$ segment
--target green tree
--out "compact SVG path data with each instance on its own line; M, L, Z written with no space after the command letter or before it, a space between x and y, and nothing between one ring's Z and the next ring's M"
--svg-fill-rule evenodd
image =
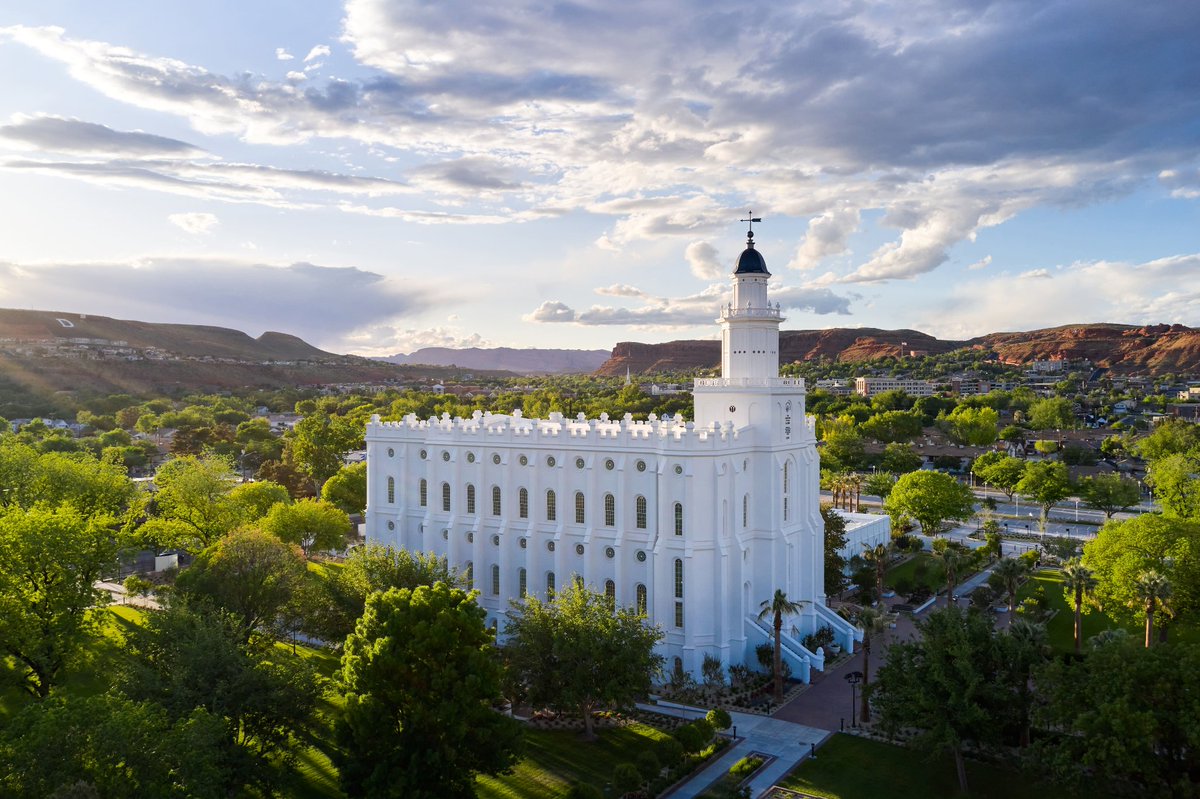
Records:
M838 431L827 435L823 440L822 460L829 468L842 469L850 469L860 465L863 459L864 449L862 438L856 431Z
M155 540L162 546L178 547L193 553L205 548L236 527L242 521L238 506L230 500L230 493L238 482L231 460L215 455L196 456L188 455L171 459L159 467L154 476L156 516L142 526L141 531L145 537Z
M362 514L366 507L367 479L367 463L364 461L344 466L326 481L321 491L321 498L348 514Z
M1008 599L1008 609L1011 613L1015 609L1017 593L1028 572L1025 564L1017 558L1002 558L993 569L992 575L1002 587Z
M866 436L882 443L909 441L921 434L923 428L924 420L921 414L908 411L892 410L876 414L862 423L859 427L861 433Z
M1154 642L1154 624L1155 616L1171 596L1171 586L1169 580L1163 575L1153 569L1140 574L1134 582L1134 590L1138 599L1143 603L1145 620L1145 647L1150 648Z
M318 489L343 466L342 459L349 452L363 445L365 428L342 416L332 416L323 412L315 412L307 416L295 425L288 442L293 457L298 467L313 480Z
M1071 401L1062 397L1051 397L1033 402L1029 408L1029 423L1036 430L1065 429L1072 429L1077 425Z
M1141 495L1140 486L1134 481L1114 473L1084 478L1080 487L1081 497L1088 507L1103 511L1109 520L1117 511L1125 511L1139 502Z
M863 488L863 493L869 495L878 496L882 502L886 500L897 480L896 475L888 471L877 471L867 476Z
M95 622L88 610L107 601L108 593L97 589L94 584L115 559L116 547L113 533L97 518L88 520L70 505L51 510L42 506L29 509L9 508L0 513L0 651L16 660L17 667L9 672L23 690L38 698L46 698L65 667L93 631Z
M782 642L781 640L783 616L798 614L803 608L805 604L804 600L797 601L789 600L785 592L780 589L776 589L771 599L760 602L759 619L773 618L773 666L775 701L781 704L783 697Z
M1136 442L1137 454L1144 459L1153 463L1168 456L1200 452L1200 426L1182 419L1168 419L1154 427L1150 433Z
M890 541L885 543L880 543L874 546L863 544L862 560L875 571L875 591L877 597L882 597L884 590L884 580L887 566L892 553L892 546Z
M952 438L959 443L976 446L988 446L996 440L999 417L998 412L988 407L976 408L959 406L946 419L949 432Z
M283 541L300 545L307 556L311 550L326 550L338 548L343 545L350 530L350 523L346 513L333 505L317 499L303 499L290 505L276 504L260 522L261 528Z
M1200 606L1200 521L1171 520L1151 513L1124 521L1107 523L1084 547L1083 565L1092 570L1097 582L1094 595L1100 607L1113 618L1128 623L1137 623L1143 620L1144 603L1137 592L1136 583L1142 574L1152 570L1164 576L1172 586L1170 609L1175 620L1192 615ZM1171 618L1159 606L1157 624L1163 630Z
M503 773L516 762L520 740L520 726L513 720L494 711L490 705L500 700L501 672L490 632L484 627L485 612L475 604L473 594L439 583L410 590L391 589L370 596L363 616L347 640L342 660L341 681L345 691L345 710L336 730L341 747L337 757L343 787L350 796L424 798L474 796L475 775Z
M0 483L5 489L0 495L0 505L28 508L38 504L53 507L69 503L86 516L106 516L119 517L127 508L136 490L124 468L116 462L99 460L88 452L42 452L9 436L0 439Z
M137 703L115 694L87 697L57 694L27 706L8 720L0 736L0 793L11 799L41 799L64 796L64 786L85 785L94 790L94 796L109 799L138 799L157 796L166 799L220 799L227 795L220 787L228 778L221 760L220 742L224 732L219 721L201 711L173 723L162 709L151 703Z
M891 734L906 728L918 731L912 744L931 753L947 752L953 755L962 792L969 792L963 751L970 743L989 744L998 741L1004 718L1010 713L1013 691L1008 660L986 615L949 608L935 611L917 625L918 639L893 643L889 649L887 661L878 671L872 696L880 714L880 727Z
M1098 583L1091 570L1084 566L1077 560L1072 560L1065 564L1062 571L1065 593L1068 602L1073 605L1074 613L1074 646L1076 655L1081 654L1082 632L1082 616L1086 598L1091 595Z
M1072 486L1066 466L1058 462L1039 461L1027 464L1024 473L1016 487L1016 491L1031 502L1040 506L1039 528L1044 531L1048 522L1050 509L1059 501L1071 495Z
M1097 647L1084 659L1053 661L1036 675L1039 726L1066 734L1045 737L1033 746L1033 760L1055 779L1088 788L1095 784L1124 787L1127 794L1154 799L1172 799L1196 794L1196 774L1200 772L1200 646L1178 643L1146 649L1138 648L1133 641L1116 640Z
M871 678L870 659L875 641L884 637L895 619L895 614L890 613L885 607L866 607L842 606L846 608L854 608L845 616L863 631L862 649L863 657L863 683L861 693L861 707L859 712L863 721L868 724L871 720Z
M280 484L267 480L262 480L238 484L230 492L229 499L235 507L235 512L239 518L249 522L255 522L265 517L274 505L281 503L290 504L292 499L286 488Z
M193 564L181 573L176 582L176 591L197 601L208 601L234 615L239 621L246 639L255 631L262 631L271 625L299 588L307 573L304 557L298 547L284 542L269 533L247 527L229 534L201 553Z
M506 645L510 666L525 682L530 700L562 710L577 710L584 722L586 739L594 739L592 712L601 706L624 706L649 693L653 678L661 670L662 657L653 651L663 634L659 628L646 625L645 616L630 608L616 608L606 595L590 592L578 578L557 592L548 602L533 596L514 602L507 614Z
M227 783L220 786L224 795L238 795L245 784L264 786L281 783L294 773L292 738L304 732L310 723L319 693L316 675L307 665L281 661L270 637L254 636L246 641L241 620L222 611L176 599L160 612L148 614L143 627L130 629L126 643L131 657L118 685L132 700L153 702L163 708L173 724L195 717L198 710L219 720L223 730L220 761L228 766Z
M1017 491L1017 486L1024 475L1026 464L1024 460L1009 456L1000 456L994 460L990 460L977 470L973 470L977 476L984 480L987 485L1000 489L1011 503ZM984 460L983 455L976 461Z
M970 490L948 475L937 472L911 472L900 477L885 503L885 510L894 517L908 516L920 523L923 534L935 536L947 520L965 520L970 518L974 511L974 498Z
M1200 454L1168 454L1152 462L1146 481L1153 489L1155 497L1160 502L1163 514L1171 518L1186 519L1200 518Z
M904 474L919 469L924 461L923 457L915 450L911 444L895 442L885 445L880 462L880 469L896 474Z
M841 554L841 550L846 546L845 520L829 503L822 503L820 511L824 528L824 589L827 594L835 595L844 590L848 582L845 574L846 560Z

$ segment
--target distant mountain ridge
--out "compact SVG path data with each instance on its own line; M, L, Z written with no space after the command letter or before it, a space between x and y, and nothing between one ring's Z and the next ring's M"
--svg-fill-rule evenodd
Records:
M421 348L410 354L399 354L379 359L398 364L411 365L454 366L461 369L486 369L508 371L529 375L536 374L588 373L596 370L609 359L611 353L607 350L542 349L538 348L519 349L503 347L497 348L472 348L456 349L441 347Z
M967 347L995 351L1002 360L1016 364L1060 358L1070 360L1084 359L1117 372L1157 374L1171 373L1200 374L1200 330L1181 325L1140 326L1098 323L1062 326L1029 331L992 333L966 340L942 340L919 331L907 329L887 330L872 328L834 328L822 330L785 330L780 332L780 363L825 359L842 362L858 362L915 351L933 355ZM720 341L682 340L658 344L624 342L616 344L609 359L596 372L608 376L717 368L720 364Z

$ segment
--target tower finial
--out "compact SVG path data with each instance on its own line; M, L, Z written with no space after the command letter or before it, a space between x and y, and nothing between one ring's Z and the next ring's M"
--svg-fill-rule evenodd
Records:
M749 248L753 248L753 231L752 227L753 223L762 221L761 218L754 217L751 209L748 213L748 217L738 221L741 221L750 223L747 235L747 243Z

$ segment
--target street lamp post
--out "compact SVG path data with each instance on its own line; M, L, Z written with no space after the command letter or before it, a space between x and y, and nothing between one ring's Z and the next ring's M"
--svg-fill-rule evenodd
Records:
M845 679L852 689L852 727L857 727L857 704L856 693L857 685L861 683L865 675L860 671L854 671L845 675Z
M1079 520L1079 503L1080 501L1077 497L1075 500L1075 521L1078 522Z

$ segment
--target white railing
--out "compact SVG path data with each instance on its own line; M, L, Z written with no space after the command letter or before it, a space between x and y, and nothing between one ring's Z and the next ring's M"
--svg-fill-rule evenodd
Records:
M694 388L767 388L790 387L804 389L806 384L803 378L787 378L776 377L772 378L695 378L694 383Z

